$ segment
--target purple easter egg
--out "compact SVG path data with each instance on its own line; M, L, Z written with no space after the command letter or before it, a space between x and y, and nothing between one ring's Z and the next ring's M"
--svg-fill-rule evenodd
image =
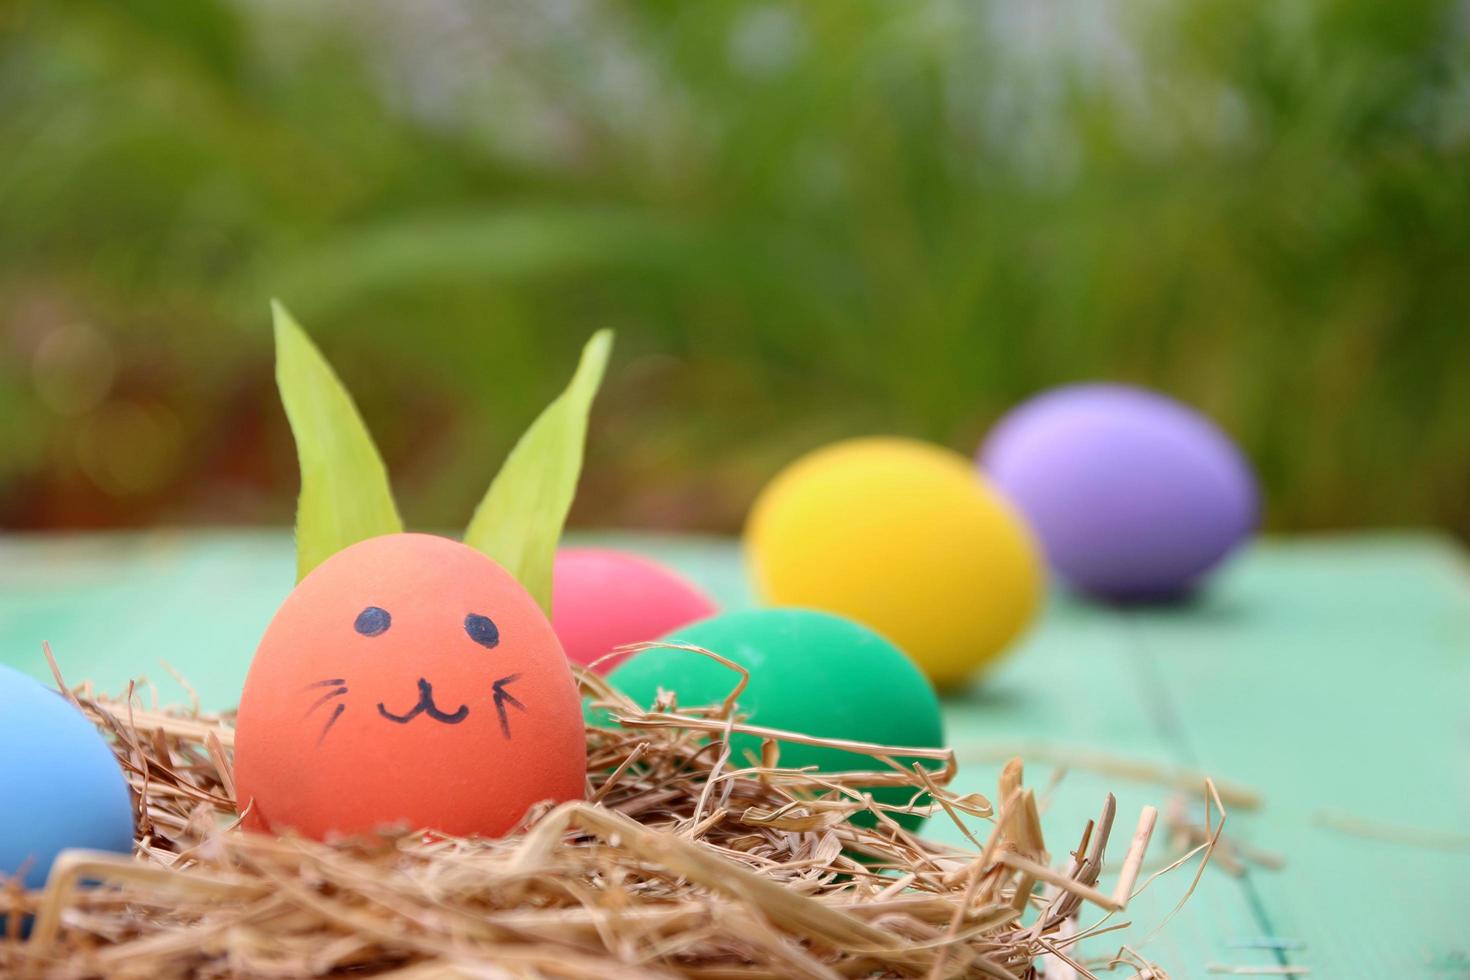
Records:
M1207 573L1250 535L1258 518L1258 493L1252 467L1227 435L1197 412L1161 394L1123 385L1089 384L1057 388L1023 403L998 422L980 450L980 465L1030 521L1057 576L1077 590L1116 601L1168 600L1192 591Z

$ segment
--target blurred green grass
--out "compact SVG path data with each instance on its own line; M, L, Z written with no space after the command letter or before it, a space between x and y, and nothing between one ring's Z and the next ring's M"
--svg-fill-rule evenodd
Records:
M0 523L9 528L290 519L295 460L272 385L268 298L284 298L338 366L384 450L410 525L461 527L512 441L564 378L593 328L617 327L620 347L598 407L576 523L732 529L759 484L792 455L828 439L874 431L918 434L970 452L998 413L1040 387L1090 377L1153 384L1207 410L1244 443L1267 484L1270 525L1284 529L1434 523L1470 535L1470 15L1454 2L929 3L556 2L524 5L139 1L114 4L0 4Z

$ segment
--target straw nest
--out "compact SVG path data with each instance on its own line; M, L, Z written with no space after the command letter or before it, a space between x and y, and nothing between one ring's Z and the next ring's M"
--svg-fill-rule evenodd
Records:
M680 706L672 692L644 711L592 674L582 673L583 692L610 709L621 728L587 728L587 801L534 808L516 832L499 840L456 839L419 831L337 843L253 835L238 830L231 769L232 719L192 710L144 709L133 695L107 699L83 685L67 692L112 742L136 792L137 837L134 857L72 851L58 859L44 891L0 887L8 934L0 940L0 975L26 977L313 977L318 976L619 978L908 977L1074 978L1109 969L1140 979L1167 976L1111 937L1096 945L1118 954L1088 960L1077 944L1127 925L1113 920L1134 892L1156 814L1146 807L1121 861L1117 888L1105 893L1097 885L1116 812L1110 795L1096 820L1071 830L1060 861L1047 852L1033 791L1023 786L1020 759L1004 767L995 800L946 790L957 769L950 750L902 748L820 739L742 724L736 707L742 680L720 706ZM779 740L840 747L874 759L870 772L826 773L780 767ZM966 850L933 843L906 832L891 817L896 808L982 827ZM917 803L897 808L875 804L859 787L912 786ZM761 759L732 759L726 739L734 731L764 738ZM861 810L875 814L876 827L855 826L848 818ZM930 759L939 768L903 767L897 756ZM1224 818L1222 809L1202 850L1207 860Z

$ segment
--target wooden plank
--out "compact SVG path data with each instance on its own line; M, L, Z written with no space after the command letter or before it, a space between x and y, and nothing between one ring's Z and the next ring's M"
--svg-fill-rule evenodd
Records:
M966 787L992 793L1000 757L1013 750L1033 759L1027 766L1028 783L1042 788L1061 775L1043 822L1054 834L1048 845L1055 862L1077 845L1059 834L1076 832L1088 818L1096 816L1106 792L1116 792L1120 809L1102 888L1109 892L1139 813L1145 804L1163 808L1174 791L1155 783L1130 780L1080 767L1061 773L1057 764L1035 760L1075 758L1080 763L1100 757L1146 763L1167 771L1182 763L1157 722L1157 707L1134 667L1133 637L1115 613L1057 595L1039 626L993 676L946 702L948 733L960 757ZM1264 927L1240 881L1211 870L1182 912L1139 950L1178 977L1205 977L1205 965L1226 955L1230 937L1258 934ZM1154 883L1122 916L1138 926L1129 937L1135 942L1166 919L1189 885L1190 869L1182 869ZM1155 870L1169 854L1164 833L1159 833L1147 869ZM1115 952L1119 939L1109 936L1086 947L1091 956ZM933 828L936 837L958 841L937 822Z
M0 661L49 682L50 674L41 653L41 641L48 641L68 681L92 680L103 690L122 691L130 679L143 675L156 686L162 702L182 703L185 695L161 664L165 661L188 678L209 708L232 706L237 700L253 650L275 609L294 583L294 553L289 535L281 532L167 532L48 536L9 535L0 538Z
M1260 548L1195 607L1129 615L1141 664L1177 713L1176 748L1189 762L1248 777L1262 790L1266 807L1231 827L1237 835L1287 856L1283 871L1251 870L1247 885L1278 933L1306 945L1281 956L1236 951L1228 962L1302 965L1321 977L1470 976L1470 585L1462 553L1441 539L1399 537L1313 540Z
M1180 977L1204 976L1207 962L1306 965L1322 976L1470 975L1460 919L1470 902L1461 834L1470 828L1470 728L1466 722L1470 590L1459 554L1436 540L1391 538L1262 545L1252 551L1199 604L1174 610L1120 613L1059 596L1021 649L984 683L945 702L950 735L966 764L966 787L992 794L1002 754L1012 747L1051 757L1085 753L1196 767L1259 787L1268 803L1263 813L1232 813L1231 835L1286 854L1291 863L1280 873L1254 871L1242 880L1211 872L1183 913L1144 951ZM233 704L256 640L294 579L291 540L280 532L169 533L58 538L0 537L0 660L47 677L38 642L50 639L67 675L117 689L139 671L156 681L166 702L183 696L157 665L164 658L189 677L210 707ZM751 603L736 545L720 539L603 535L581 540L630 547L679 566L731 608ZM1164 788L1075 770L1050 795L1049 828L1080 828L1110 788L1119 792L1121 820L1112 859L1119 860L1139 807L1165 802ZM1415 843L1362 838L1322 824L1349 815L1430 833ZM1144 925L1164 918L1188 880L1180 874L1157 883L1126 916ZM1274 932L1307 942L1307 950L1285 954L1233 949L1230 944ZM1027 781L1044 788L1055 767L1031 764ZM1055 859L1076 844L1065 838L1048 841ZM935 821L935 835L958 841L958 832ZM1100 940L1091 953L1112 951Z

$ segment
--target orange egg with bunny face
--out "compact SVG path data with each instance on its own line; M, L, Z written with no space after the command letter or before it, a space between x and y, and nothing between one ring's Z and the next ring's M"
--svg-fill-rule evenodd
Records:
M304 578L281 606L261 641L245 684L237 721L235 772L237 798L251 830L294 831L317 839L372 831L385 826L430 829L457 836L505 834L540 800L564 801L584 796L586 751L580 699L565 656L548 619L523 587L503 568L478 550L445 538L421 534L391 534L359 542L330 557Z

